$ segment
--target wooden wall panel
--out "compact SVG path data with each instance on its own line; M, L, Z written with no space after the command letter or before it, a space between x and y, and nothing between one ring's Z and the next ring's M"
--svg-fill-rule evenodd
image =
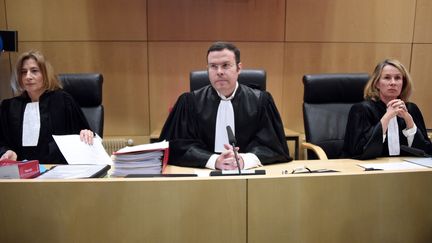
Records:
M406 43L412 41L415 10L415 0L365 0L361 1L355 0L288 0L286 8L286 41L313 41L336 42L402 42Z
M5 30L7 28L6 21L6 13L5 4L5 0L0 0L0 28L1 30Z
M161 129L169 113L169 108L174 105L179 95L185 92L189 91L189 73L193 70L201 70L206 69L207 60L206 57L207 50L211 43L207 42L192 43L186 42L153 42L149 44L149 74L150 90L155 91L150 93L150 106L151 130L156 130ZM277 105L281 108L282 99L283 65L283 43L270 43L240 42L236 44L241 52L241 61L244 68L258 68L266 70L267 74L267 90L271 92Z
M103 92L103 103L105 107L105 119L104 136L119 135L149 135L148 91L147 48L146 43L134 42L31 42L29 43L20 43L22 47L22 51L30 49L37 49L42 51L55 68L56 73L69 73L99 72L104 75Z
M412 95L411 100L417 104L421 110L424 117L427 128L432 128L432 105L431 86L432 80L431 76L432 58L432 44L414 44L413 47L412 56L411 73L413 80L414 86L414 90Z
M151 130L161 129L168 115L170 109L175 103L179 95L185 92L189 91L189 72L193 70L201 70L206 68L206 52L210 43L191 43L185 42L181 43L163 42L151 42L149 45L149 85L151 92L149 93L150 103L150 123Z
M72 1L66 0L6 0L8 15L8 19L9 27L16 29L20 32L20 39L23 41L46 41L69 40L146 40L147 33L146 12L146 0L130 0L126 1L118 0L113 0L108 2L103 0L76 0Z
M12 97L12 93L10 83L10 72L11 68L10 57L9 59L10 54L6 52L2 53L0 53L0 101L5 98L7 98Z
M286 127L303 132L302 113L301 109L303 90L301 79L305 73L318 72L371 72L378 60L391 56L401 59L404 64L412 69L416 84L413 99L421 106L429 105L430 101L427 95L431 53L428 45L416 45L412 53L411 43L432 43L432 5L429 0L258 0L130 0L126 1L80 0L73 1L63 0L0 0L0 28L18 29L20 39L20 53L31 47L41 49L54 61L55 67L71 72L98 71L105 75L104 102L106 109L105 135L122 136L136 136L149 135L151 131L162 127L170 108L181 93L189 89L189 71L196 69L205 69L205 54L210 43L216 40L231 40L241 48L244 68L263 68L267 70L268 80L268 89L272 94L281 113ZM1 54L0 59L0 99L9 96L9 54ZM432 126L432 116L424 111L426 123Z
M208 41L223 40L250 41L282 41L284 37L285 0L232 0L228 1L206 0L148 0L149 17L148 18L149 40L191 40L195 41L200 40Z
M417 0L416 14L415 17L414 40L415 43L432 43L432 14L431 16L432 8L432 1L428 0Z
M10 97L12 94L11 92L9 79L10 75L10 62L9 53L0 53L0 101L4 98ZM7 30L6 17L6 13L5 4L4 0L0 0L0 30Z
M285 54L285 69L283 95L284 99L283 110L283 120L285 126L297 131L303 132L303 119L302 114L303 92L303 87L302 78L304 74L321 73L365 72L371 73L378 62L386 58L391 57L399 59L409 68L410 61L411 45L407 44L385 44L363 43L286 43Z

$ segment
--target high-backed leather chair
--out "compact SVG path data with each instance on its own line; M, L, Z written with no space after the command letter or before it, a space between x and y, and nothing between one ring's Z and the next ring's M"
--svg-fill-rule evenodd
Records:
M250 87L261 90L266 90L266 71L259 69L242 69L238 78L239 83L247 85ZM200 70L196 71L190 71L190 91L194 91L203 87L210 84L210 80L209 79L207 70ZM159 137L160 131L153 131L150 137L150 142L158 141Z
M303 143L303 147L308 149L308 159L329 159L340 158L342 154L346 126L349 113L351 106L355 103L363 101L363 93L365 85L369 79L369 75L365 73L339 73L335 74L308 74L303 76L304 92L303 114L306 139L306 143Z
M71 73L67 74L59 74L58 77L62 85L64 90L70 94L80 106L89 124L92 131L96 132L99 136L103 137L104 115L104 108L102 104L102 93L103 75L98 73Z
M242 69L240 73L238 78L238 82L253 88L261 90L266 90L266 71L259 69ZM199 71L194 71L190 72L190 90L193 91L203 87L211 83L209 79L207 70L201 70Z

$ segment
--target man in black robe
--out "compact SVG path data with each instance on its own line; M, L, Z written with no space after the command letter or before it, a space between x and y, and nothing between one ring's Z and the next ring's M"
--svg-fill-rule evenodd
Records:
M211 84L198 90L182 94L179 98L168 118L161 132L160 140L167 139L170 143L170 150L169 163L175 165L226 170L237 169L234 150L238 150L238 157L242 170L271 163L291 161L286 143L283 126L280 116L272 97L268 92L254 89L238 83L237 79L241 69L240 52L232 43L216 42L208 49L207 56L209 77ZM236 148L229 145L226 128L228 125L232 127L237 141Z

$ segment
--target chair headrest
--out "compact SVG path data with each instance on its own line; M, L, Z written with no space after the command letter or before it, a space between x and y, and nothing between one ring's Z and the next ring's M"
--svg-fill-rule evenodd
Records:
M363 92L366 84L369 79L369 75L366 73L336 73L332 74L308 74L303 76L304 92L304 103L354 103L363 101Z
M249 87L261 90L266 90L266 72L261 69L242 69L239 75L238 80L239 83L249 86ZM211 83L208 76L208 72L205 70L200 70L198 71L194 71L190 72L190 90L193 91L203 87Z
M99 73L77 73L71 74L59 74L58 77L62 85L64 90L74 97L77 103L82 107L91 107L98 106L102 104L102 91L103 75Z

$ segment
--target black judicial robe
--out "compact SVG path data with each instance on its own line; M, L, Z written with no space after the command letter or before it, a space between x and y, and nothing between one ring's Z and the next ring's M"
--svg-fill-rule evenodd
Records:
M40 120L41 125L39 138L37 146L27 147L22 147L22 135L24 111L26 106L31 101L26 92L20 96L8 99L2 101L0 109L0 146L1 154L10 149L16 152L19 160L30 160L37 159L40 163L59 164L65 164L67 163L53 139L52 135L58 135L79 134L82 129L89 129L88 123L81 109L71 96L63 90L58 90L54 91L47 91L41 95L39 100Z
M346 157L350 157L358 159L370 159L378 157L385 157L389 156L387 136L383 144L383 130L380 120L385 113L387 108L385 104L381 101L366 100L353 106L350 111L345 135L344 148L344 154ZM432 150L431 142L428 137L423 117L418 107L413 103L408 102L406 105L408 111L417 127L417 132L414 137L412 147L424 150L425 152L430 154ZM406 128L406 122L401 118L397 116L397 120L399 129L399 139L401 145L408 145L407 138L403 135L402 130ZM401 150L401 155L409 155L402 152Z
M182 94L178 99L165 124L161 132L160 141L165 139L170 142L169 164L193 167L205 167L208 160L214 152L215 131L217 111L220 102L220 98L214 88L210 84L198 90ZM257 90L241 84L240 83L235 95L235 97L231 100L234 110L236 146L240 148L239 153L253 153L259 158L262 164L267 164L291 161L292 159L289 155L282 122L278 111L272 97L268 92Z

